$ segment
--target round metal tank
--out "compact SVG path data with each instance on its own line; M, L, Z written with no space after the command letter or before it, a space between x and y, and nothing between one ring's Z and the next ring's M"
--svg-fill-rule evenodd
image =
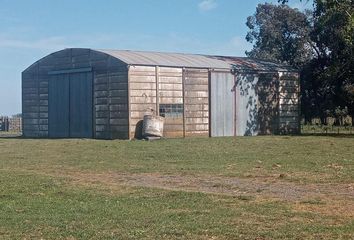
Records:
M142 133L143 137L162 137L163 135L164 118L160 116L150 115L145 115L143 119L143 126Z

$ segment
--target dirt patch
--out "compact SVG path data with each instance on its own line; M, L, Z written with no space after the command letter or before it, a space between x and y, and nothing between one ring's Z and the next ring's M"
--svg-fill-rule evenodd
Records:
M86 185L95 184L103 184L111 188L115 186L128 186L156 188L170 190L197 192L237 196L248 195L258 197L278 198L276 199L291 201L305 201L309 199L342 199L354 201L354 184L300 184L287 181L278 176L263 178L244 178L217 176L208 176L200 175L196 176L186 175L166 175L155 173L145 173L137 174L110 172L98 173L69 171L56 171L49 174L52 175L71 178L73 184L82 184Z
M296 203L293 207L295 211L302 212L312 212L319 213L324 216L336 217L341 221L345 221L348 219L353 219L354 217L354 201L350 201L350 199L334 200L330 198L327 197L322 199L318 202L314 201L304 201Z

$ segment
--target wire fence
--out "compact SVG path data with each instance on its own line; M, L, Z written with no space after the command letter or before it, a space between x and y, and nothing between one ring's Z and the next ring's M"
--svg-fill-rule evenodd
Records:
M306 125L301 125L301 133L304 134L347 134L349 135L354 134L354 126L344 126L326 125L322 125L304 124Z

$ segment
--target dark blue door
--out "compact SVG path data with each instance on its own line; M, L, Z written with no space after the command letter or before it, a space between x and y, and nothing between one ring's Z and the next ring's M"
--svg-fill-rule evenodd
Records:
M81 73L76 73L52 75L49 82L49 127L49 137L58 138L65 138L69 137L78 138L93 138L93 108L92 100L93 102L92 91L92 72L83 72Z
M70 137L81 138L92 138L93 134L92 115L92 77L91 72L85 72L81 73L70 74Z
M66 138L70 136L69 127L69 74L63 74L61 75L51 75L49 81L48 97L49 103L48 115L49 133L49 137L54 138Z

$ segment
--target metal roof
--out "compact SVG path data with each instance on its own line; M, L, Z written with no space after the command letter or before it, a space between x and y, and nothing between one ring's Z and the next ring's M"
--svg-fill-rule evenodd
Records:
M232 69L238 71L296 71L296 70L288 66L271 62L242 57L220 56L209 55L193 54L171 53L140 51L122 50L95 50L109 55L119 59L129 65L163 66L172 67L206 68L221 69Z
M224 61L230 64L235 71L262 71L266 72L269 71L276 72L289 71L293 72L297 70L287 65L257 59L244 57L240 57L220 56L210 56L213 58Z
M215 68L230 69L230 64L224 61L212 58L207 57L203 55L193 54L172 53L152 52L141 51L119 50L96 50L105 53L117 58L126 63L130 65L140 65L159 66L180 67L203 68Z

